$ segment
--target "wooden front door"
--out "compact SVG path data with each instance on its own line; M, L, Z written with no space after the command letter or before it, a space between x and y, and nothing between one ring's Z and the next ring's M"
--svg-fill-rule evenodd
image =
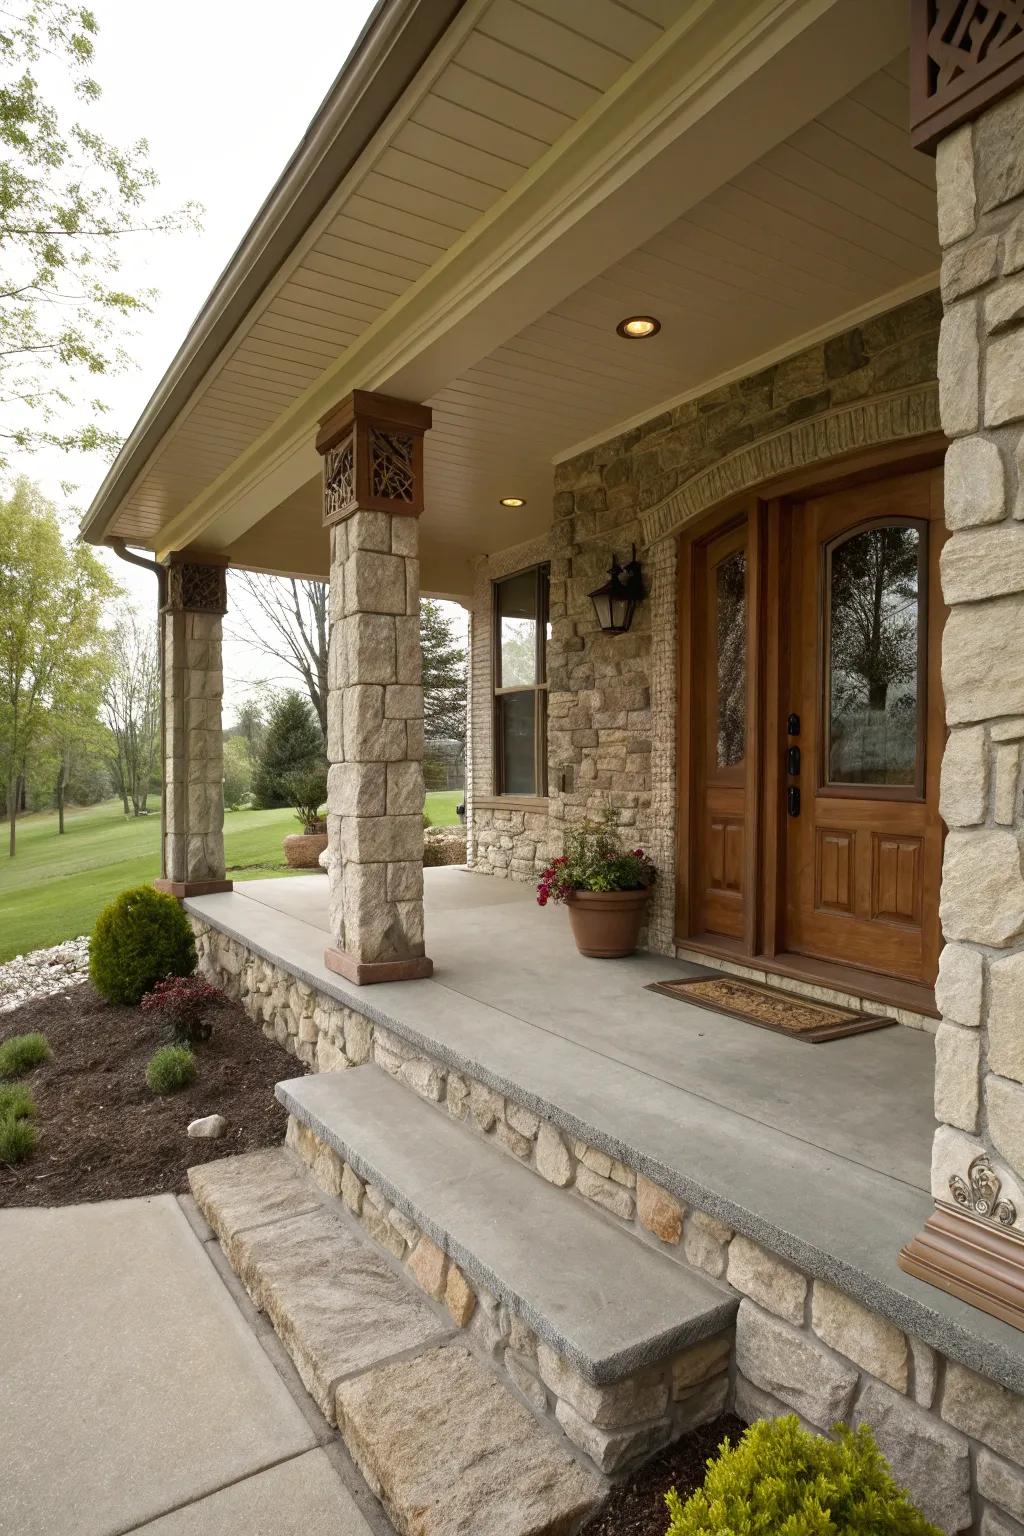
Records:
M693 608L695 669L692 688L694 716L694 843L692 863L692 914L695 931L741 939L745 932L748 891L748 823L747 806L749 687L748 673L750 582L748 523L744 521L693 546Z
M938 906L943 833L938 811L938 777L945 734L939 662L943 611L937 569L943 526L941 470L928 469L782 504L784 545L789 548L788 659L783 659L779 750L785 755L781 949L914 982L933 983L940 945Z

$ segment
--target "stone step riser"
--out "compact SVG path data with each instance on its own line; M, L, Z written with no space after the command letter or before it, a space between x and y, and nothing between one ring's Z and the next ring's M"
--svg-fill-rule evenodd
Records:
M686 1431L719 1415L731 1399L729 1368L735 1333L731 1327L642 1371L632 1372L611 1385L595 1386L529 1327L505 1301L468 1277L448 1253L337 1152L291 1114L286 1138L326 1195L341 1200L376 1242L403 1265L411 1280L433 1300L445 1306L455 1326L465 1329L469 1343L489 1360L530 1411L557 1434L560 1429L597 1470L608 1475L622 1475Z

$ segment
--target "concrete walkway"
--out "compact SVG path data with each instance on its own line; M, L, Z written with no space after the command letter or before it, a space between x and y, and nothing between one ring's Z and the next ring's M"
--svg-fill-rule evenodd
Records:
M113 1536L138 1531L151 1536L234 1536L243 1531L273 1531L276 1536L379 1536L390 1530L338 1442L314 1408L271 1329L252 1309L215 1244L202 1242L203 1219L171 1195L53 1209L0 1209L0 1533L21 1536Z

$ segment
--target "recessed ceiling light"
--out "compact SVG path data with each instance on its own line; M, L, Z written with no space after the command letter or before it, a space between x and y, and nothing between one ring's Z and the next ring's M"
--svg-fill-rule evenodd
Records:
M509 497L504 497L500 499L500 505L507 508L518 508L523 507L526 503L524 498L511 496Z
M620 321L616 328L617 334L626 339L644 339L657 334L661 327L660 321L651 316L631 316Z

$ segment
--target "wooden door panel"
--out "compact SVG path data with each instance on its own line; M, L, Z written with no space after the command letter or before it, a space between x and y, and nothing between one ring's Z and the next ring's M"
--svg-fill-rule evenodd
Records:
M872 919L908 924L919 929L922 920L921 897L924 853L924 840L920 837L912 838L876 833L872 833Z
M855 911L855 834L853 830L819 826L816 830L816 909L851 914Z
M799 812L784 817L783 944L787 950L928 984L934 980L940 944L938 904L942 841L937 801L944 728L938 657L943 610L938 582L938 555L943 535L940 469L888 478L788 505L791 637L786 708L800 723L789 743L800 748L799 770L787 782L799 790Z

